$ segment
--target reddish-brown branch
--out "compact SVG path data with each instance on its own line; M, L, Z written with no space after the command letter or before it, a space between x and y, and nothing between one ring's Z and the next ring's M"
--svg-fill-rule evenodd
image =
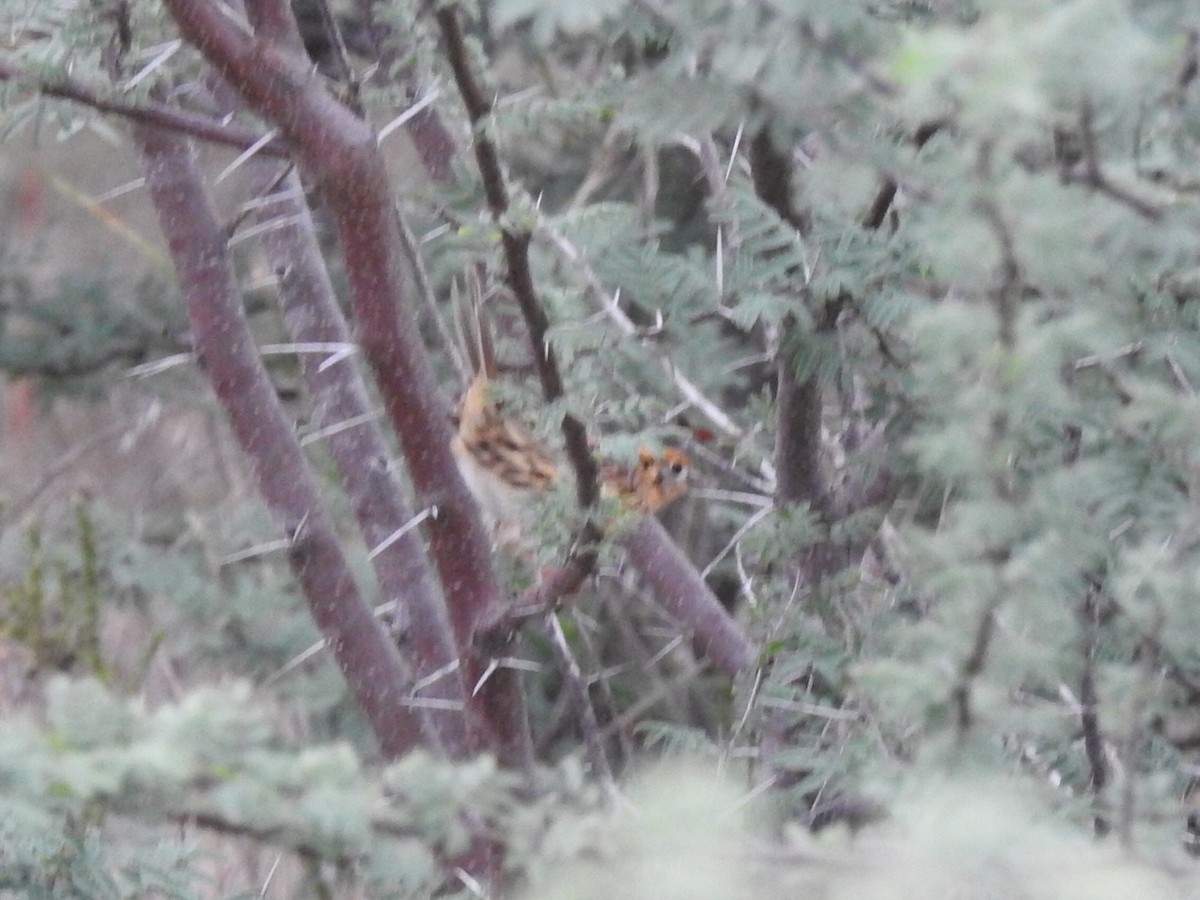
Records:
M694 635L700 649L711 657L717 667L729 673L735 673L753 661L757 651L736 621L724 608L692 564L683 554L657 519L647 515L632 532L620 539L632 564L650 585L653 600ZM561 568L542 573L542 579L511 603L495 608L479 628L480 639L501 643L526 619L552 611L564 600L580 588L591 570L573 559Z
M198 0L163 0L185 38L204 54L255 111L280 129L292 141L308 182L321 191L340 240L350 286L356 336L378 383L386 411L398 435L419 504L437 507L438 514L428 525L430 548L446 597L466 683L475 684L488 666L474 646L473 634L480 616L499 601L500 591L491 566L490 544L476 507L449 452L450 420L416 327L399 224L384 163L371 129L332 97L304 60L269 41L248 37L212 4ZM532 750L523 707L512 702L513 691L504 691L504 703L489 701L488 692L500 689L503 677L492 676L478 693L498 746L505 749L507 764L527 766Z
M45 79L37 76L8 61L0 60L0 81L9 81L28 85L43 96L71 100L100 111L122 117L132 122L171 130L210 142L245 150L261 141L264 135L260 132L233 124L227 124L199 114L189 113L161 103L150 101L131 103L110 98L75 80L68 78ZM286 157L289 149L281 141L273 140L263 145L258 151L268 156Z
M394 758L421 743L421 722L403 703L403 686L409 679L399 654L359 594L310 470L260 359L245 319L223 229L202 184L202 174L184 138L161 129L138 125L134 131L144 159L148 186L184 292L196 349L240 446L251 462L258 487L271 512L291 542L288 560L312 613L350 687L353 696L369 720L385 754Z
M315 424L330 431L325 438L368 547L379 547L414 516L386 465L390 454L377 425L369 415L370 404L353 357L322 367L324 356L301 353L301 369L313 400ZM443 599L436 588L419 532L413 529L390 543L372 558L383 596L398 605L400 621L417 680L447 669L446 674L421 692L420 697L454 701L465 711L467 694L460 673L452 666L456 656ZM320 255L312 220L303 202L298 179L294 175L285 180L276 196L282 199L268 209L272 215L294 223L268 231L264 242L278 278L284 318L295 342L350 345L351 337ZM460 758L482 749L468 735L462 712L438 707L424 712L450 755ZM339 428L339 423L357 422L352 428Z
M632 563L652 587L652 596L663 609L691 632L699 650L709 657L717 668L731 674L737 673L754 662L758 653L754 645L704 582L695 568L674 543L659 521L654 516L646 516L632 532L620 539Z
M313 401L315 422L328 432L325 437L364 538L373 550L372 561L383 596L398 605L398 620L418 682L442 672L421 690L419 699L451 700L450 707L417 705L451 757L461 758L484 749L463 713L474 714L471 724L482 724L455 664L456 654L444 601L436 588L420 532L414 529L392 537L415 517L386 463L391 454L377 425L369 414L370 403L353 355L329 366L319 355L300 354L301 370ZM320 251L312 218L296 174L290 171L282 181L273 174L274 167L253 162L276 201L260 213L260 219L289 223L267 230L264 242L276 273L285 323L296 342L350 346L352 339ZM303 53L303 43L289 3L258 2L247 9L256 33ZM358 423L348 429L339 425L349 422Z

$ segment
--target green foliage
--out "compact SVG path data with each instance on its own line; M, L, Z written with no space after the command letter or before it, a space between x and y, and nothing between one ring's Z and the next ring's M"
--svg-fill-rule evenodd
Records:
M355 884L377 898L428 896L442 882L444 861L465 854L482 835L503 834L514 872L530 865L561 815L579 823L594 815L601 796L572 764L538 773L535 785L484 757L458 766L419 751L383 769L369 770L345 743L296 746L281 739L279 716L244 681L203 689L155 710L118 698L94 681L59 678L48 683L44 728L22 716L0 724L0 784L4 784L4 824L0 831L0 884L25 896L134 897L149 889L180 898L202 896L197 854L184 844L162 844L160 835L137 825L165 816L181 822L200 821L229 834L270 841L275 847L339 865L343 889Z
M177 297L157 276L147 275L116 291L110 279L68 271L51 290L39 289L15 258L9 265L11 272L0 274L0 370L14 377L34 377L47 398L63 395L96 399L112 388L115 379L141 363L185 351L186 316L180 308ZM247 303L252 311L261 304Z
M47 811L44 806L6 800L0 806L4 814L0 834L0 888L22 897L90 900L94 898L136 898L150 895L185 900L198 896L191 886L199 880L187 868L193 861L192 850L179 843L158 839L156 844L140 847L133 853L127 848L114 852L104 846L98 827L93 824L65 820Z
M749 897L908 897L934 900L948 896L1015 897L1049 891L1052 896L1173 898L1187 895L1183 882L1074 833L1037 795L1014 783L966 774L951 778L911 779L904 787L903 813L870 842L849 842L844 834L828 833L817 839L792 831L782 846L765 853L759 828L762 812L731 778L724 779L701 767L664 768L643 775L630 786L627 803L594 827L589 843L603 851L534 870L526 897L565 900L612 897L721 899ZM558 828L579 828L565 819Z
M78 499L75 505L75 529L65 545L57 545L48 552L44 544L46 533L41 522L32 523L27 530L22 580L5 591L4 609L8 635L30 648L39 664L54 667L72 667L102 677L107 672L100 648L101 607L101 559L90 504Z

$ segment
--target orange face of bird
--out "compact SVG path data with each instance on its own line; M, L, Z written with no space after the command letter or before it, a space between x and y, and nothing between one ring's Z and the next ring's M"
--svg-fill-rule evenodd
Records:
M515 542L528 523L528 515L537 493L549 487L559 474L553 455L520 423L506 417L487 398L487 378L481 375L473 380L462 398L457 417L457 431L452 446L461 473L489 519L500 543ZM685 494L691 466L687 455L675 448L666 448L659 457L643 447L633 467L606 460L600 470L601 496L617 498L625 512L654 513Z
M637 466L631 471L622 470L614 465L607 466L601 471L603 495L617 497L625 509L645 513L653 513L673 502L686 492L688 476L691 468L689 459L683 452L673 448L666 448L661 456L655 456L649 449L643 448L639 451Z

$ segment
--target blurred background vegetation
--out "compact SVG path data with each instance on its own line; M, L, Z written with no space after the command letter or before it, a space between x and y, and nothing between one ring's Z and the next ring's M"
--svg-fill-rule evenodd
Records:
M701 0L498 0L461 4L472 56L496 101L488 125L514 189L512 216L533 231L532 266L568 382L562 407L540 408L477 170L469 130L426 4L397 0L334 7L343 57L320 5L296 2L311 54L334 93L358 97L377 131L415 103L429 102L456 151L443 172L427 169L402 128L383 138L402 210L416 234L439 308L421 310L423 331L449 398L462 389L444 334L457 296L481 283L497 334L507 396L548 437L566 408L586 421L605 455L675 443L695 459L703 483L663 521L762 654L735 679L714 670L680 625L658 610L616 546L560 616L619 783L588 767L570 684L546 635L527 628L509 649L522 668L540 770L514 774L486 758L454 764L425 753L383 761L279 555L263 546L277 538L191 350L187 319L121 117L49 97L37 86L66 75L108 97L103 59L117 0L8 0L4 14L4 138L0 146L0 623L0 888L20 897L334 897L1183 897L1194 891L1191 803L1200 746L1200 366L1200 15L1187 0L1086 0L708 3ZM310 432L308 403L275 306L272 275L254 236L233 238L246 309L297 432ZM202 67L156 2L132 5L134 71L155 71L184 99ZM223 215L233 223L245 198L233 150L199 146ZM373 581L320 442L308 446L367 596ZM498 844L509 884L483 886L457 863L481 833ZM801 398L815 442L803 468L784 452L801 421L780 402L783 390ZM559 560L570 537L549 499L538 558ZM513 591L532 577L523 560L499 560ZM142 102L149 82L133 78L119 96Z

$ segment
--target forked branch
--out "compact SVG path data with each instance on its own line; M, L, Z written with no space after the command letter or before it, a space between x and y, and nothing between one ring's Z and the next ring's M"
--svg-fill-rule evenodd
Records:
M290 543L288 559L294 575L356 701L369 720L385 754L396 757L422 743L421 721L403 702L403 687L410 679L399 654L360 595L302 451L259 356L245 318L224 231L205 190L198 165L186 139L161 129L138 125L134 133L144 158L148 186L174 261L186 300L197 353L231 424L234 435L251 462L259 490Z
M399 438L419 506L437 507L438 515L426 524L430 548L445 595L466 684L480 684L489 662L478 655L473 635L480 616L499 601L500 591L492 569L490 544L476 507L450 453L450 420L422 342L410 299L410 281L389 179L373 131L333 96L302 56L237 24L212 3L195 0L163 0L185 39L195 46L257 113L275 125L295 146L297 159L308 183L322 192L340 241L349 282L357 338L379 386L386 412ZM533 753L524 709L503 686L504 675L486 680L478 694L499 753L511 766L526 767ZM504 694L503 702L488 699L492 690ZM287 8L280 0L257 0L261 3Z

